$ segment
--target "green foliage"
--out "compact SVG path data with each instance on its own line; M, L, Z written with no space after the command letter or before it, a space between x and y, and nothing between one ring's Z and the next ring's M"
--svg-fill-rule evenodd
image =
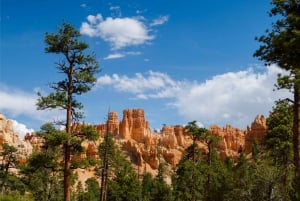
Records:
M30 196L31 195L20 195L18 191L16 192L12 192L9 194L0 194L0 201L33 201Z
M96 141L99 137L99 133L95 130L93 126L88 125L84 125L81 129L81 132L85 134L86 139L92 141Z
M107 188L107 200L118 201L126 201L139 200L141 197L141 185L138 179L138 175L136 173L133 169L130 163L116 146L111 136L112 135L107 135L105 140L99 145L99 155L103 157L106 152L107 156L107 166L103 162L102 171L105 167L108 175ZM103 173L102 176L106 176ZM104 160L104 158L101 159Z
M24 179L27 185L33 196L34 200L44 201L48 200L55 201L62 200L62 191L63 193L62 184L62 177L60 169L59 158L59 154L53 150L49 149L43 151L40 153L35 153L30 156L26 164L22 169L22 173L26 176Z
M63 200L63 192L62 177L61 173L58 173L46 168L40 168L35 171L30 173L28 171L26 174L27 176L26 181L27 185L33 196L34 200L39 201L58 201Z
M278 182L283 184L281 187L281 195L284 195L284 197L288 197L288 194L295 195L297 193L290 193L295 190L293 190L292 182L293 182L292 174L293 166L292 162L293 156L293 106L286 100L276 102L276 104L267 120L267 124L268 128L267 133L264 140L265 152L266 157L270 160L272 166L276 167L276 170L280 172L280 174L277 174L278 178Z
M107 200L118 201L126 201L139 200L141 196L141 186L137 175L132 168L131 163L118 151L115 158L112 161L112 167L110 172L113 176L112 175L112 179L109 179L108 184Z
M206 134L207 133L207 129L203 128L202 128L198 126L196 121L191 121L193 122L188 122L188 125L185 127L187 135L191 136L191 137L193 141L194 144L195 142L201 140L199 139L203 139L203 138Z
M188 122L188 125L185 127L187 135L191 137L193 141L192 145L191 145L186 149L186 153L185 155L186 159L189 159L194 161L195 162L199 160L200 158L200 151L197 142L204 139L208 132L208 130L204 128L201 128L198 126L196 121L191 121L193 122Z
M44 138L45 141L43 146L37 151L32 154L28 159L26 163L22 168L22 172L24 175L24 180L26 183L28 188L31 192L33 196L34 200L45 201L54 201L63 200L62 174L62 170L61 157L63 152L61 144L61 141L64 141L68 137L65 132L57 130L52 124L48 123L41 126L41 131L37 133L39 136Z
M58 109L66 111L66 120L61 122L55 122L65 126L66 130L66 138L61 139L56 138L64 148L64 201L70 201L71 192L70 194L71 186L70 187L71 172L71 154L80 152L83 150L81 146L82 139L78 139L76 135L72 130L72 125L75 121L79 121L83 116L82 109L84 105L76 100L76 96L80 95L89 91L96 82L95 74L99 72L99 65L94 54L88 54L84 51L88 48L87 44L78 40L80 36L80 32L71 25L65 22L58 28L58 33L45 33L45 39L46 47L45 49L46 53L51 53L60 54L64 57L60 61L56 63L56 68L64 77L61 81L53 82L50 86L54 91L45 96L38 92L37 109L41 110L50 109Z
M37 132L37 135L45 139L44 148L48 149L48 148L52 147L53 148L57 148L68 141L70 137L69 136L65 131L57 130L53 124L51 123L46 123L42 125L39 132Z
M100 194L99 185L96 179L92 178L90 178L85 182L86 184L86 189L87 191L84 196L86 200L87 201L98 201L99 199Z
M259 143L257 139L254 139L253 145L252 148L252 157L256 162L258 160L259 148Z
M100 144L98 148L99 156L102 157L104 156L105 151L107 152L107 156L109 165L110 167L119 153L118 154L117 149L115 143L111 135L108 134L107 137L107 145L105 141L105 140L101 143Z
M155 181L150 173L146 173L143 177L142 182L142 200L144 201L148 201L152 200L153 195L154 193L152 192L154 188L154 183Z
M17 151L17 149L13 146L9 145L6 143L4 143L0 155L1 160L0 171L0 192L4 193L9 193L13 191L17 191L21 194L25 194L25 186L23 182L16 175L12 174L9 170L12 168L18 168Z
M267 133L265 137L265 144L266 148L269 152L270 155L273 159L275 164L283 166L289 166L292 160L293 156L293 106L287 101L278 101L272 111L270 115L267 119L267 124L268 128Z
M173 200L172 190L170 186L166 183L164 179L165 169L164 165L161 163L158 170L158 174L154 179L150 173L146 173L143 177L142 184L142 200L145 201L169 201Z
M202 175L201 167L200 163L195 163L190 160L181 160L178 165L175 175L173 175L172 181L174 197L176 201L190 201L199 200L203 199L204 195L204 189L205 191L204 185L205 179L204 175Z
M16 176L12 174L8 174L1 171L0 173L1 183L1 191L2 193L6 193L10 194L14 192L18 192L20 195L24 195L26 188L26 187L22 180Z
M39 97L37 105L39 109L43 110L46 109L55 109L72 110L72 116L74 120L82 118L82 114L79 110L83 108L82 104L76 101L74 95L80 95L89 91L96 81L95 74L99 72L99 65L94 54L86 54L84 51L88 48L87 44L78 40L81 35L73 26L65 22L58 29L58 33L46 33L45 37L46 47L45 49L46 53L52 53L61 54L64 56L64 60L58 62L56 67L59 73L62 73L66 75L66 79L53 83L49 86L56 91L51 93L47 96L43 96L39 93Z
M0 155L2 158L0 169L0 170L6 172L4 173L8 173L9 168L14 167L17 165L17 160L16 155L17 149L13 146L10 145L4 142L2 150L0 154Z
M254 56L258 57L263 60L268 64L276 63L281 67L287 70L298 69L300 64L300 28L299 24L300 20L300 0L272 0L271 3L273 7L269 13L272 18L272 16L276 17L276 22L272 24L272 30L267 30L265 35L257 38L258 41L262 43L259 49L255 52Z
M285 88L291 90L294 94L294 114L293 124L294 129L293 134L293 146L295 171L296 177L300 177L300 100L300 0L272 0L271 3L273 7L269 13L271 17L275 17L276 21L272 25L272 30L266 30L266 34L255 39L262 43L258 50L253 55L264 61L267 65L272 64L278 64L282 68L288 71L290 75L279 75L277 88ZM289 144L284 145L285 149L289 149Z

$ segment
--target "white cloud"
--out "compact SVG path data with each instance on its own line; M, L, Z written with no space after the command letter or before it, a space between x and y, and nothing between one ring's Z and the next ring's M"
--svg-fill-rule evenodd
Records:
M104 20L101 14L97 14L96 16L90 15L87 18L87 22L83 22L80 29L80 33L91 37L101 37L104 41L109 42L113 50L115 50L130 46L142 45L147 43L154 39L154 35L150 35L149 30L145 23L142 20L142 18L128 17L120 18L122 17L111 18L113 17L108 17Z
M63 119L64 116L63 116L61 111L55 110L47 110L41 111L36 109L37 96L35 92L30 93L7 86L3 85L0 82L0 111L12 117L15 117L23 115L28 116L34 119L41 121L49 121Z
M161 25L165 23L169 20L169 16L161 16L159 17L160 18L154 19L150 25L151 26L156 26Z
M256 72L251 68L241 71L224 73L226 74L217 75L201 83L184 81L175 81L166 74L158 72L151 71L145 74L138 73L133 77L122 76L115 74L111 76L107 75L99 77L97 82L97 86L111 85L116 91L129 93L133 94L135 99L149 99L153 98L160 99L169 99L166 105L170 105L178 111L178 113L188 121L196 120L208 125L216 123L223 125L228 123L236 127L244 128L252 122L255 116L259 114L267 115L278 98L292 97L290 93L284 90L277 91L273 91L276 81L278 73L286 73L276 66L270 66L262 72Z
M105 60L116 59L125 57L125 54L119 53L113 53L115 54L110 54L103 59Z
M216 123L225 124L230 121L231 124L238 126L245 126L250 123L256 115L261 114L267 115L274 103L274 101L292 95L285 91L273 91L276 81L278 73L284 73L282 70L274 66L270 66L264 73L257 73L250 69L233 73L233 72L215 76L211 79L203 83L192 85L188 91L181 92L173 105L178 109L179 113L189 119L197 119L208 124Z
M24 137L27 133L31 133L34 132L34 129L28 128L27 127L25 124L19 123L19 122L15 120L11 120L13 123L13 128L14 132L18 133L20 137L20 139L24 139Z
M24 113L31 113L35 110L35 106L36 98L34 94L25 93L25 92L15 89L5 86L0 85L0 110L4 110L8 111L14 116Z
M97 82L97 86L111 85L118 91L132 93L136 95L136 98L148 99L149 98L165 98L172 97L177 94L173 92L180 89L180 82L175 82L166 74L158 72L149 71L145 76L140 73L136 73L134 78L130 78L127 76L121 76L114 74L111 76L105 75L98 78Z
M108 56L104 57L104 60L117 59L122 58L128 55L132 55L134 56L142 54L140 53L142 52L137 52L129 51L131 52L127 52L117 53L109 54Z

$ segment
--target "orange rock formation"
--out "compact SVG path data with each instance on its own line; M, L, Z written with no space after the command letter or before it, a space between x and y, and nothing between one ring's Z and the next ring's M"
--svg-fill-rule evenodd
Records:
M119 121L117 112L110 112L106 123L93 126L101 135L103 137L106 132L114 136L117 142L123 150L127 152L130 157L132 162L139 166L146 164L153 169L157 169L160 162L166 162L173 166L177 165L184 151L191 143L191 139L185 135L185 127L180 125L170 126L164 125L160 132L152 132L150 128L143 109L127 109L123 111L123 116L121 121ZM252 146L254 139L262 140L266 132L266 119L262 116L257 116L251 126L245 130L241 130L228 125L222 128L216 125L212 125L209 129L213 135L221 137L216 148L219 153L221 158L232 157L235 159L239 156L239 152L251 153ZM13 133L11 123L6 120L2 114L0 114L0 147L5 142L15 143L17 137L15 133ZM85 141L83 144L87 151L79 157L88 157L97 158L98 149L97 149L99 142L95 143ZM31 134L25 135L25 141L32 145L33 147L37 147L43 144L43 140ZM80 130L80 127L84 124L73 124L73 130ZM200 146L203 151L206 151L204 143L199 143Z

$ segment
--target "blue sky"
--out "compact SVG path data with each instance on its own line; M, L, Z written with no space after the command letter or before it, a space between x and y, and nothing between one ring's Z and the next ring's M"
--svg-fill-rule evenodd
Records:
M273 91L277 73L283 73L277 66L265 67L262 62L252 56L259 45L254 38L263 34L272 22L267 13L270 8L269 0L226 0L209 1L193 0L181 1L159 0L146 1L140 0L89 0L45 0L41 1L31 0L1 0L0 67L0 110L6 117L15 121L15 125L21 130L32 129L37 130L43 122L65 117L58 111L35 111L36 91L49 92L48 83L58 81L61 77L57 73L54 63L63 57L44 53L44 37L46 32L54 33L64 20L74 25L82 34L81 39L90 45L89 51L95 51L102 70L97 76L97 82L92 91L77 98L85 105L85 122L96 123L104 123L108 110L117 111L121 120L123 110L129 108L143 108L152 129L159 129L164 124L172 125L183 124L193 120L199 121L206 127L212 124L224 125L229 124L244 129L259 113L267 116L277 98L291 96L287 91Z

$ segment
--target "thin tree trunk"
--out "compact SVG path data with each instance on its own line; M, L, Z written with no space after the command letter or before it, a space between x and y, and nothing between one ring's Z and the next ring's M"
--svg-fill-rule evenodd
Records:
M72 103L73 83L72 77L73 73L73 68L71 65L68 75L68 81L67 102L67 114L66 127L66 131L69 136L69 138L65 144L64 145L64 201L70 201L71 199L71 187L70 183L71 175L71 147L70 138L72 133L71 129L72 123Z
M104 140L105 144L103 159L103 166L101 178L101 182L100 197L100 201L106 201L107 197L107 188L108 170L108 137L108 121L107 119L106 132Z
M295 171L296 177L299 177L300 175L300 121L300 84L297 80L300 80L296 78L296 83L294 85L294 118L293 125L294 123L293 136L294 154L294 159Z
M64 146L64 156L65 160L64 167L64 201L70 201L71 196L70 187L70 175L71 177L70 170L71 165L70 158L70 145L68 141Z

